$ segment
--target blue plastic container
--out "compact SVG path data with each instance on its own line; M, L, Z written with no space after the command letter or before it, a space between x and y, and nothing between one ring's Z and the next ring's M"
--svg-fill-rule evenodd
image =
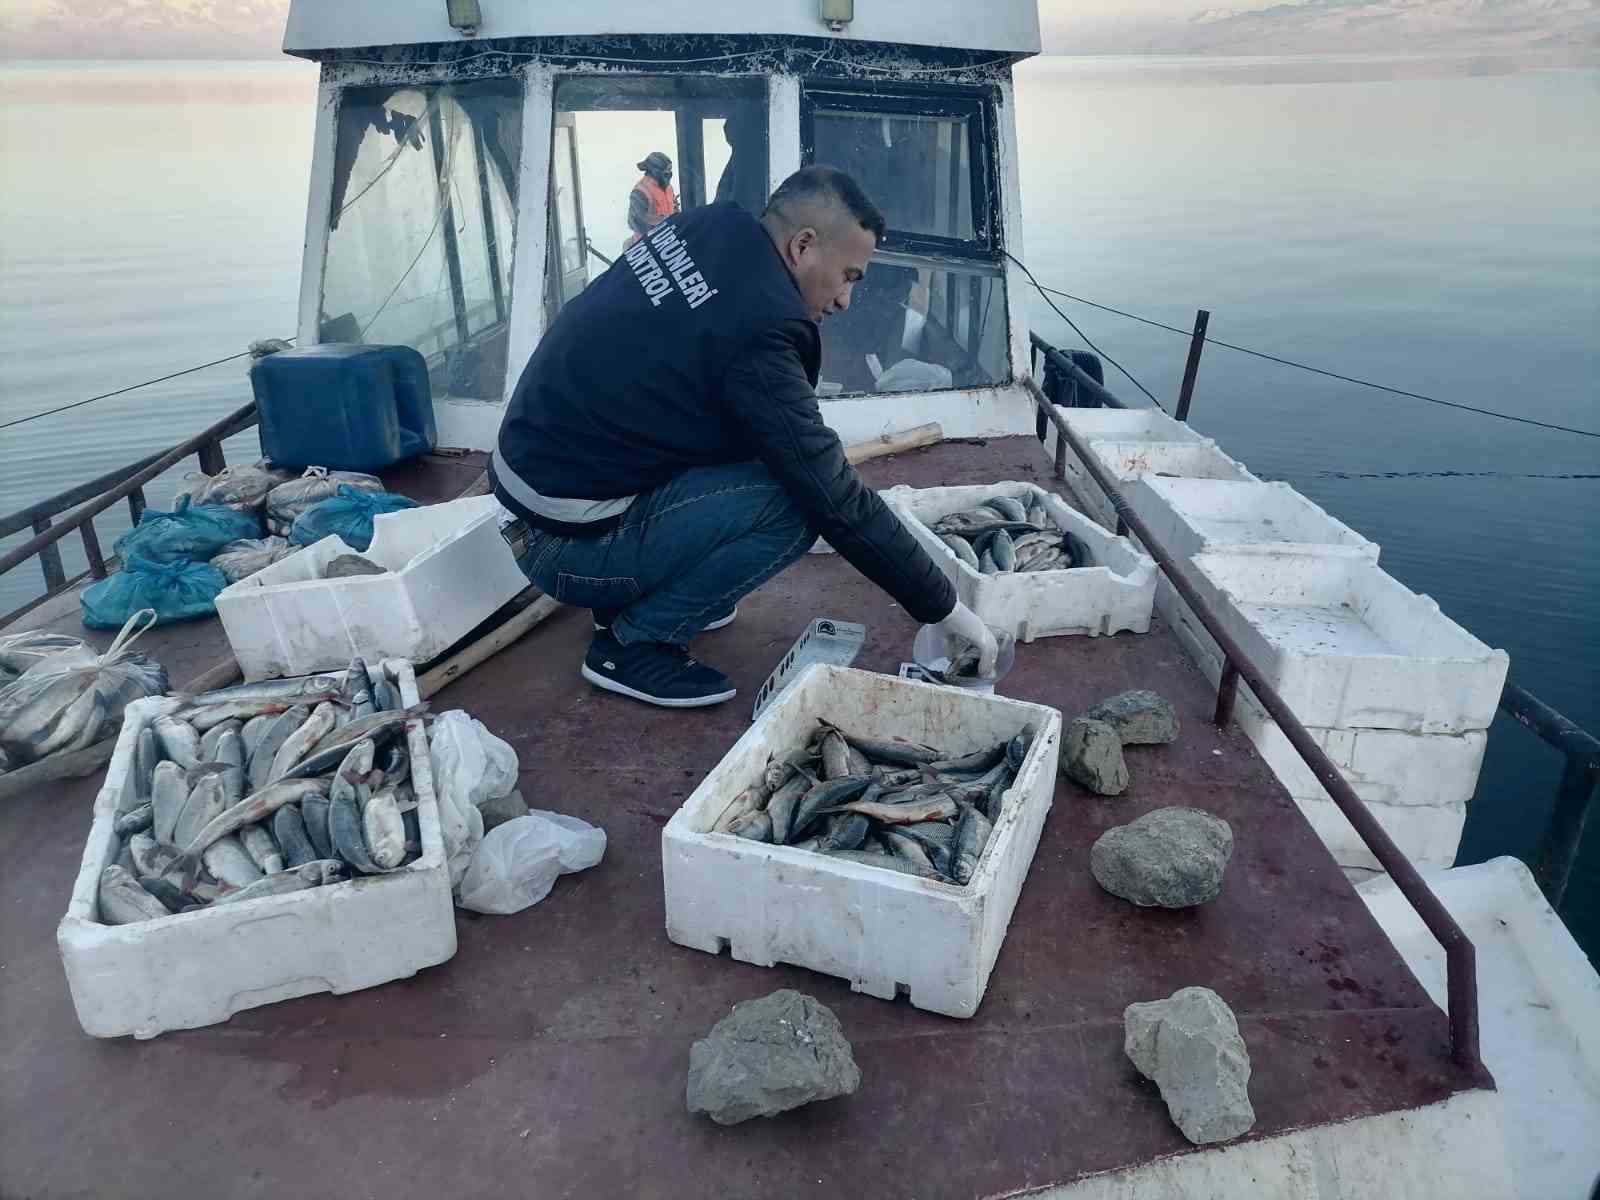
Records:
M259 430L262 453L276 465L295 468L313 466L368 472L377 471L435 448L437 435L426 363L418 351L406 346L333 343L288 350L263 357L251 367L250 376L260 418Z

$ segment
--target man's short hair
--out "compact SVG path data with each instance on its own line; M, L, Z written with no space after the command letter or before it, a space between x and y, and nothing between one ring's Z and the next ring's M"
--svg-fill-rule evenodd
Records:
M762 215L775 217L791 224L806 224L802 215L805 208L837 206L864 229L873 233L877 244L882 244L887 230L885 218L856 181L844 171L824 166L804 167L788 177L772 195Z

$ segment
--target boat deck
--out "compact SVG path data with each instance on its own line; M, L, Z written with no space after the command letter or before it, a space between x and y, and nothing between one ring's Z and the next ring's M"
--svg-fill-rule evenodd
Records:
M909 649L914 622L835 556L812 555L746 600L734 625L698 640L695 650L735 678L741 698L713 710L665 712L593 690L577 676L589 629L587 612L565 610L434 698L435 710L464 707L517 748L526 799L603 825L610 844L600 867L559 881L549 899L515 917L460 915L457 957L416 977L352 995L308 997L242 1013L223 1025L141 1041L93 1041L78 1029L52 937L76 874L98 776L0 804L0 1194L20 1197L185 1194L275 1197L328 1186L353 1196L637 1197L850 1195L927 1198L1012 1195L1193 1150L1122 1053L1122 1009L1196 983L1213 988L1234 1008L1252 1059L1253 1138L1425 1105L1492 1081L1450 1063L1445 1021L1243 734L1209 725L1214 693L1168 633L1044 639L1022 648L1003 693L1055 705L1068 717L1124 688L1155 688L1175 703L1184 725L1176 745L1130 749L1131 789L1105 800L1062 780L979 1015L963 1022L851 993L846 982L792 968L765 969L675 946L665 937L659 835L669 816L748 725L750 697L809 619L820 614L865 622L869 637L857 666L893 673ZM736 1003L782 987L805 990L837 1012L864 1076L857 1095L727 1129L688 1114L684 1099L689 1046ZM1171 803L1201 806L1230 821L1237 845L1221 897L1194 912L1139 911L1101 891L1088 872L1089 845L1107 828ZM1048 462L1031 438L947 445L866 465L875 486L1049 479ZM144 645L184 681L224 654L215 621L153 632ZM477 469L466 461L428 483L407 488L430 499L455 494Z

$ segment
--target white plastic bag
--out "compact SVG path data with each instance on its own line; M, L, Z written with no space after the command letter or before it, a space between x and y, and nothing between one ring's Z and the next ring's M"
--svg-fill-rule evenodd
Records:
M536 904L549 894L558 875L583 870L598 864L606 851L606 832L580 819L550 811L533 810L526 816L516 818L491 830L479 846L460 885L458 903L464 908L487 914L511 914Z
M455 710L439 714L430 731L430 758L440 812L441 832L453 886L459 886L477 847L484 837L482 816L477 807L482 801L507 794L517 786L518 764L515 750L464 711Z
M948 367L907 357L883 372L876 380L875 390L881 393L900 391L934 391L948 389L953 386L953 375Z

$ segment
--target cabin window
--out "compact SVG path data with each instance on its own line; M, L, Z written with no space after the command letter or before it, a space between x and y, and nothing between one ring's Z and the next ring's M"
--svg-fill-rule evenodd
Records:
M884 213L889 232L865 279L855 288L850 310L829 319L825 333L821 392L834 395L1001 384L1009 378L1009 319L1000 251L996 172L990 132L994 124L990 103L981 93L964 91L886 92L820 86L806 89L802 106L802 143L805 162L836 167L851 174Z
M522 89L517 80L492 79L454 85L350 87L340 96L330 224L321 309L321 341L411 345L427 359L434 396L498 401L504 392L518 172L521 147Z
M644 174L639 165L653 152L670 159L672 200L681 211L725 199L758 214L765 205L768 179L766 80L691 76L574 76L557 81L553 132L549 245L546 296L551 317L610 265L638 235L640 224L660 220L661 207L641 211L641 197L662 195L640 187Z

